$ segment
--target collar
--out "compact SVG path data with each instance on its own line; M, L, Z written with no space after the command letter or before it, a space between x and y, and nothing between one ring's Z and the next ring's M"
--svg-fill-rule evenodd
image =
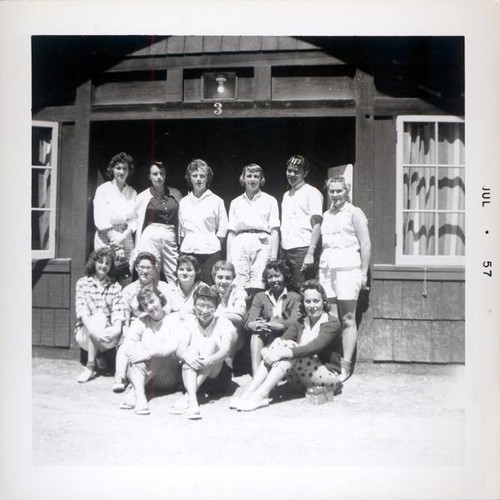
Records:
M345 200L343 204L338 208L334 207L333 202L330 208L330 211L333 213L338 213L342 211L349 205L349 201L347 200Z
M266 294L273 303L276 303L281 300L286 298L288 293L287 287L285 286L282 293L280 295L277 300L275 299L273 294L268 290L265 291Z
M304 323L307 327L309 329L319 328L323 323L325 323L329 321L329 317L327 312L323 312L320 318L315 324L312 328L310 322L310 320L308 316L304 319Z
M197 197L195 196L193 191L191 191L189 192L189 196L193 202L194 201L196 203L209 196L213 194L209 189L206 189L200 197Z
M106 287L112 284L114 282L108 277L107 276L101 285L101 283L94 275L90 276L87 276L88 282L96 286L99 286Z
M210 336L212 333L215 327L216 317L214 316L209 324L205 327L204 328L196 317L196 319L200 332L206 337Z
M152 197L158 198L160 199L164 197L165 198L167 198L171 196L170 190L169 190L168 186L164 185L164 193L160 196L158 197L156 196L152 186L150 186L149 191Z
M294 187L290 187L289 191L291 192L289 193L294 193L298 191L306 185L306 181L304 179L299 185Z
M263 193L261 189L259 189L259 190L252 199L250 199L245 191L242 195L248 202L252 202L258 198L262 196Z

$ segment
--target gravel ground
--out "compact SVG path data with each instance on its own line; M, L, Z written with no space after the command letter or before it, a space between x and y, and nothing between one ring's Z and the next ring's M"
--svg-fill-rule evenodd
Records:
M137 465L158 466L171 465L252 466L312 464L316 465L425 466L460 466L464 464L464 366L359 363L355 374L345 385L342 393L329 403L316 406L304 398L291 397L283 388L278 388L273 405L255 412L243 413L228 409L229 396L205 402L202 407L203 420L191 422L184 417L168 414L168 408L179 398L179 393L159 396L150 400L151 416L138 416L132 411L118 409L123 396L111 392L112 378L102 376L84 385L77 384L75 379L82 366L74 359L55 359L40 351L33 357L33 465ZM250 379L249 374L235 378L234 388L237 393Z

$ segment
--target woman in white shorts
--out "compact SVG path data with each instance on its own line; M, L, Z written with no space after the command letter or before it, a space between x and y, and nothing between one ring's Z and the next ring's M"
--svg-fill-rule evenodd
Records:
M361 289L366 287L371 251L371 245L367 218L361 209L352 205L349 200L349 186L343 177L334 177L327 180L327 191L331 206L323 215L323 219L321 227L322 243L322 251L319 264L319 279L326 292L329 302L337 302L338 313L342 324L343 334L343 354L341 380L346 380L352 374L352 358L357 344L357 329L355 317L358 296Z

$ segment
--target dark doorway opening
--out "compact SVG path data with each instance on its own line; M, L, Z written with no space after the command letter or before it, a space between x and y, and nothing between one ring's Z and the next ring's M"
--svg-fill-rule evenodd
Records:
M94 122L91 127L90 170L92 190L101 182L110 158L121 150L133 155L136 169L129 183L139 192L148 187L147 169L153 160L166 162L168 171L167 184L178 188L185 194L189 190L184 178L186 166L193 158L202 158L210 164L214 171L214 178L211 189L224 199L227 207L232 199L242 192L238 180L243 166L249 163L258 163L264 170L266 178L265 191L274 196L281 202L282 194L287 188L285 173L285 161L291 154L303 154L309 161L312 168L309 178L309 182L321 190L329 167L355 162L355 118L294 118L183 120Z

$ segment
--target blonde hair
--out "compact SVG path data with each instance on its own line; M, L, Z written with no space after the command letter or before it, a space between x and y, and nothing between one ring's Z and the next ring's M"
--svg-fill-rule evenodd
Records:
M260 185L262 188L265 184L265 179L263 169L258 164L252 163L251 164L244 166L241 174L239 179L241 187L245 187L245 184L244 177L246 173L252 173L259 172L261 176Z

